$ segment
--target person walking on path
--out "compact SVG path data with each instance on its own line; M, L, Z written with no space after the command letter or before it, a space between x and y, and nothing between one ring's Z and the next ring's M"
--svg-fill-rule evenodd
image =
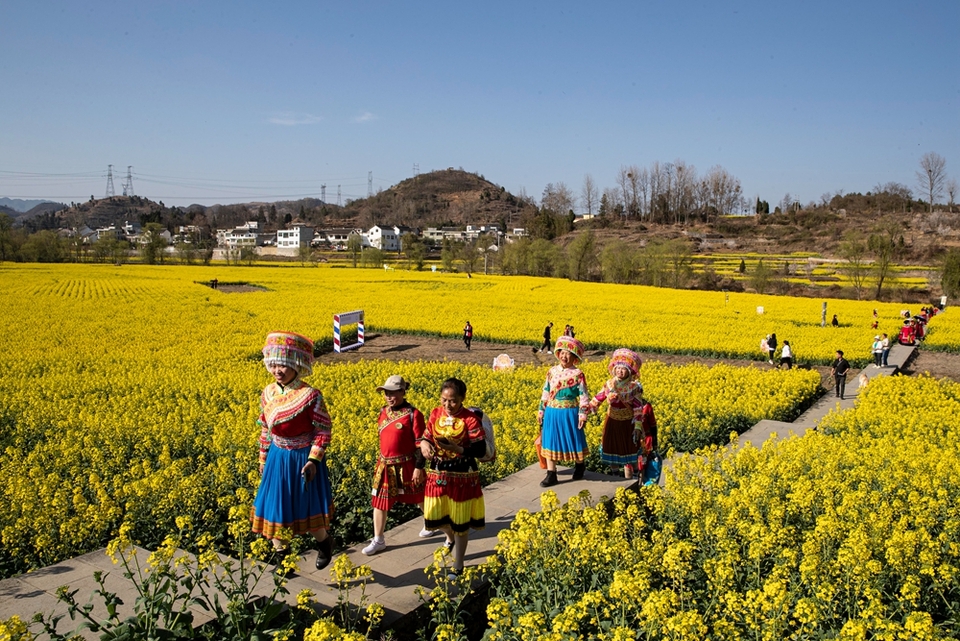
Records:
M768 360L769 364L774 365L773 361L778 344L777 338L775 333L772 333L767 341L768 351Z
M471 343L473 334L473 329L471 323L467 320L463 330L463 340L467 350L469 351L471 347Z
M463 569L470 528L477 530L485 528L485 508L477 459L484 456L486 449L485 432L479 417L463 406L467 391L466 383L456 378L449 378L441 384L440 405L431 412L420 444L422 456L430 462L425 491L424 512L425 528L429 530L440 529L446 536L445 548L454 552L454 562L447 579L455 580Z
M883 346L881 338L879 335L876 335L872 344L872 353L874 360L874 368L881 368L883 350Z
M613 475L622 473L625 478L633 478L643 435L642 431L641 414L644 405L642 384L635 380L642 363L640 357L632 350L621 348L613 352L608 370L612 376L590 402L590 411L594 412L606 401L610 402L603 428L601 450L601 461L609 466Z
M539 352L547 351L548 353L551 351L552 345L551 333L552 333L553 322L551 320L546 326L543 332L543 342L540 348Z
M261 479L251 514L252 531L270 539L277 553L285 551L289 543L286 536L310 533L318 543L317 570L327 567L332 557L332 538L328 532L333 511L333 494L325 456L331 437L331 420L322 393L301 380L311 374L314 360L312 340L298 334L287 332L273 332L268 335L262 352L265 366L275 380L266 386L261 395L261 411L257 422L261 426L260 445L260 463Z
M883 333L881 342L882 346L881 363L881 367L888 367L888 357L891 349L891 345L890 340L887 334Z
M850 367L849 363L844 357L844 353L841 349L836 351L837 357L833 363L831 373L835 381L835 390L836 396L842 400L844 399L846 377Z
M373 478L372 497L374 537L369 544L360 551L365 555L373 555L387 547L384 536L388 512L395 503L420 505L422 511L424 498L425 464L419 445L425 430L425 422L423 414L406 400L406 391L410 384L399 375L392 375L376 390L383 393L386 404L382 407L378 417L379 447ZM421 537L433 536L436 532L423 528L420 533Z
M538 410L538 419L541 429L541 454L546 461L547 474L541 484L544 488L558 484L556 466L558 461L575 463L573 480L583 479L585 468L585 461L589 453L584 429L589 411L590 398L587 391L585 375L578 367L583 358L585 347L578 339L563 335L557 340L554 351L559 363L548 371Z
M778 367L783 368L788 370L792 368L793 356L789 341L784 340L782 345L780 359Z

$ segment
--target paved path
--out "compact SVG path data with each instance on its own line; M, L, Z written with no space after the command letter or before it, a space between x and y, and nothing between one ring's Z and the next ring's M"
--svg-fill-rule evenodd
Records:
M750 443L759 446L773 435L780 437L793 433L801 436L810 430L815 429L821 421L830 411L852 409L860 392L859 380L861 373L871 379L881 376L890 376L898 372L914 353L916 347L893 344L888 357L888 367L878 368L870 365L859 371L851 369L847 376L844 399L838 399L832 388L792 423L769 420L762 420L741 435L739 440L741 444Z
M366 589L367 603L377 602L385 607L384 629L395 626L405 617L412 616L421 604L417 588L433 588L422 570L432 562L433 551L444 542L442 536L426 539L417 538L422 522L415 519L386 532L388 548L373 557L363 556L360 552L366 541L345 550L355 565L367 564L372 568L375 580ZM67 608L57 602L55 594L58 586L67 585L78 590L77 600L84 604L97 588L92 573L99 571L109 572L106 588L119 594L125 603L121 608L121 617L131 613L136 596L130 583L122 578L122 568L113 565L103 549L0 582L0 620L16 614L29 621L34 612L65 613ZM493 552L499 531L508 527L519 510L539 511L543 472L536 464L484 488L487 528L471 534L466 560L468 565L480 564ZM760 445L772 436L784 437L791 433L801 435L816 427L822 418L835 409L852 409L857 399L859 371L850 370L845 399L836 399L832 389L792 423L764 420L740 436L740 443ZM333 607L337 600L337 585L330 580L329 570L314 570L315 552L310 551L301 565L301 573L289 580L287 602L295 602L297 593L304 589L313 590L320 606ZM618 487L631 487L636 482L589 472L582 481L572 481L570 469L560 468L561 483L553 488L562 503L586 489L596 502L603 496L612 496ZM861 371L870 379L897 373L916 349L894 344L889 355L890 368L876 368L869 366ZM254 591L258 594L269 594L273 582L266 581ZM59 632L74 628L76 624L66 619ZM101 604L92 611L98 618L106 614ZM142 564L150 552L140 549L137 555ZM204 623L206 614L197 610L197 623ZM96 638L87 631L86 638Z
M443 535L427 539L417 537L423 522L415 519L386 532L388 548L369 558L359 553L366 541L345 550L355 565L367 564L373 570L375 581L366 588L367 603L377 602L384 606L386 612L383 627L391 627L422 605L416 588L434 588L423 571L432 561L433 551L443 544ZM77 601L85 604L97 587L93 577L95 571L109 572L105 587L122 597L121 618L131 614L136 595L131 584L122 577L122 566L113 565L103 549L0 582L0 620L16 614L26 621L36 612L65 614L66 607L58 603L55 594L58 587L65 585L78 590ZM499 531L508 527L519 510L539 511L543 471L535 464L484 488L487 528L471 534L466 559L467 566L480 564L493 552ZM301 564L301 572L289 581L287 603L295 602L297 593L304 589L312 589L320 606L333 607L337 600L337 585L330 580L329 568L319 571L314 569L316 553L310 550ZM572 481L570 468L560 468L560 483L552 488L562 503L584 490L589 491L594 501L614 494L617 488L633 486L635 481L588 472L583 480ZM267 595L272 588L272 581L261 581L254 593ZM77 624L65 618L59 629L61 633L75 628ZM94 608L95 617L105 617L105 611L101 604ZM140 548L138 557L143 565L150 552ZM197 610L197 624L205 622L204 613ZM86 638L97 638L87 631Z

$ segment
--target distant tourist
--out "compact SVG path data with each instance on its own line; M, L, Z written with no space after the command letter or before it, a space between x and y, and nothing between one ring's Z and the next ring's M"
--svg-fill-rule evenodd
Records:
M552 333L553 322L549 322L546 326L543 332L543 342L540 348L540 352L546 351L547 353L551 352L552 346L551 331Z
M839 323L838 318L836 314L834 314L831 321L831 325L834 327L838 327Z
M788 341L784 339L780 357L779 366L780 367L788 370L792 368L793 357L792 353L792 349Z
M469 351L471 349L471 345L473 333L473 328L468 319L463 329L463 340L467 350Z

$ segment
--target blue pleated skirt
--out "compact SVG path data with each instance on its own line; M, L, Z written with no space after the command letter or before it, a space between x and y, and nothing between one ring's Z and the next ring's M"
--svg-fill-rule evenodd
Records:
M546 407L544 411L541 440L541 452L544 457L551 460L565 462L583 462L590 453L587 445L585 431L578 429L579 408L556 408Z
M279 538L280 528L288 529L295 535L328 528L333 511L333 495L326 460L319 461L317 474L309 484L301 477L301 470L309 459L310 447L288 450L271 443L252 511L253 531L269 538Z

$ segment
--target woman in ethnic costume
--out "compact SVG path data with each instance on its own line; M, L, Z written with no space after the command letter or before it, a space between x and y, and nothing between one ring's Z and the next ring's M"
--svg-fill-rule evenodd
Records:
M331 422L322 394L301 379L312 374L313 344L307 337L287 332L268 333L263 353L265 366L276 380L265 387L261 397L261 413L257 422L261 426L260 447L260 467L262 475L252 513L253 531L271 540L277 550L283 550L287 546L286 536L311 533L318 542L317 570L327 566L332 556L332 540L328 532L333 509L333 495L324 453L330 442Z
M546 459L547 473L540 486L549 487L558 484L556 462L575 462L573 480L582 479L585 471L585 460L589 453L584 428L589 410L589 398L584 374L577 366L583 359L584 345L578 340L569 336L561 336L556 342L555 353L560 363L549 370L543 390L538 412L538 420L541 426L541 455Z
M386 403L382 408L378 419L379 449L373 482L372 496L374 536L369 545L360 550L365 555L372 555L386 548L384 534L388 512L395 503L423 505L424 496L425 461L418 445L426 427L422 413L407 402L405 393L410 384L398 375L392 375L376 390L383 393ZM420 533L421 537L431 536L436 533L424 528Z
M590 403L591 411L596 411L605 401L609 402L608 410L603 429L601 451L601 460L610 466L612 474L620 474L620 467L625 478L633 478L643 435L640 422L643 405L643 387L635 378L642 364L640 357L633 351L621 348L614 351L608 369L612 377L606 381L603 387Z
M441 386L441 407L435 408L430 414L421 444L422 455L431 462L426 481L424 507L425 529L440 529L447 537L445 546L454 550L454 562L450 579L456 578L463 568L470 529L483 529L485 524L485 509L477 461L486 451L485 435L481 421L475 414L463 406L467 390L466 384L458 378L448 378Z

